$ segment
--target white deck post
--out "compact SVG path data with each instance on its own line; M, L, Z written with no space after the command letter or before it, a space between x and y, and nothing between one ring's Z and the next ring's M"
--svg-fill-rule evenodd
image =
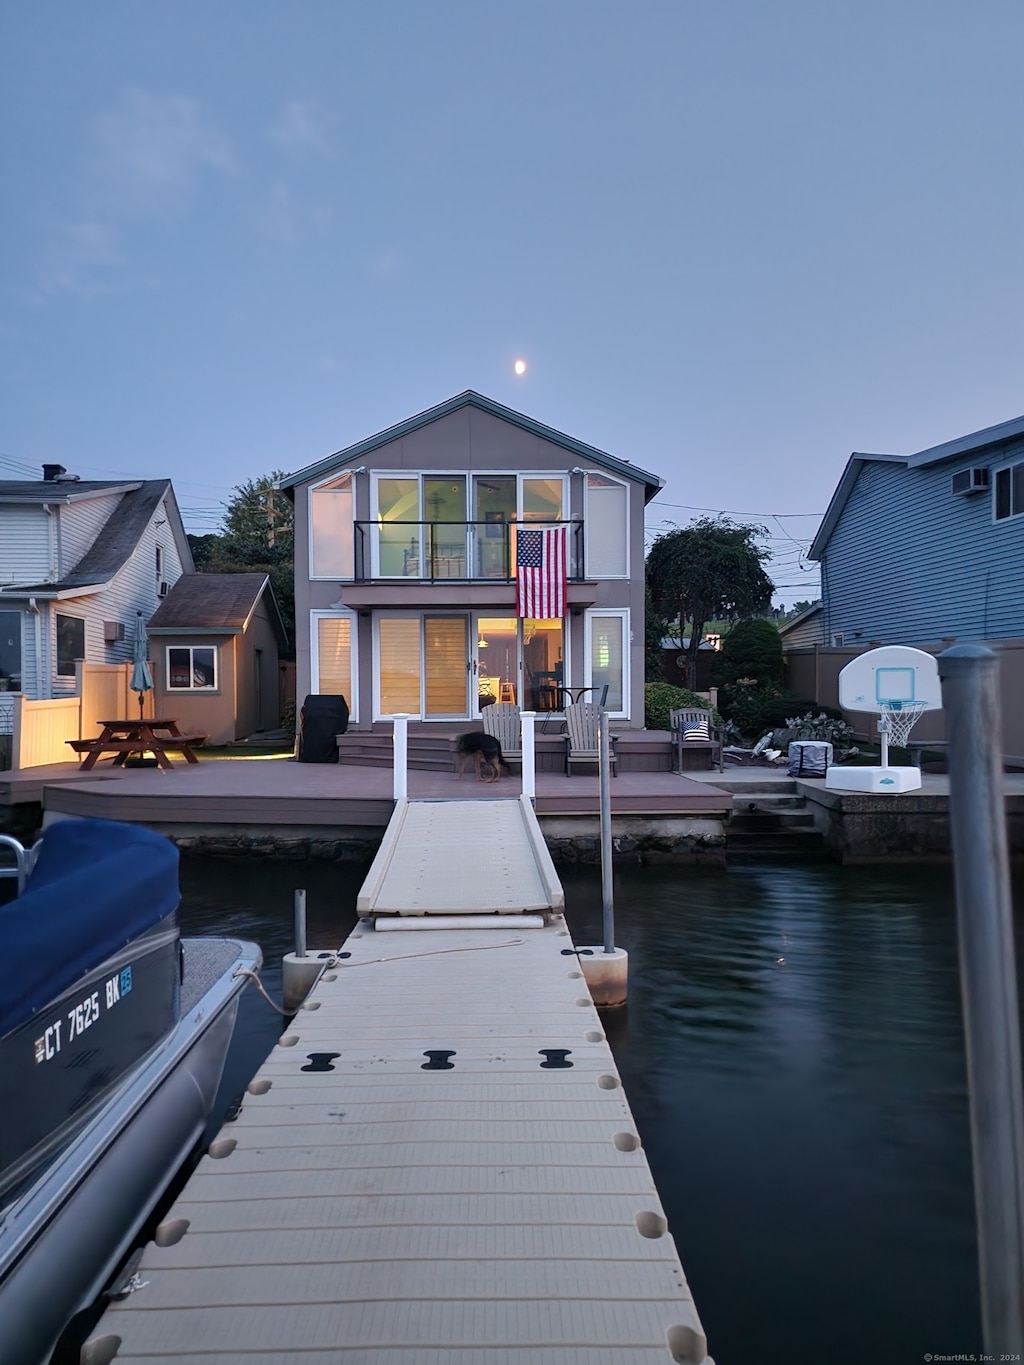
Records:
M393 796L395 801L407 799L408 720L417 718L405 713L394 715L393 751Z
M535 774L536 770L535 753L535 725L536 713L532 711L521 711L522 772L522 795L528 798L532 803L535 799L536 789Z

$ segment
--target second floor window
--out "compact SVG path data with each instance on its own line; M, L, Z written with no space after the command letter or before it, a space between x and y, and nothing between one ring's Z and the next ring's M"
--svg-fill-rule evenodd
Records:
M312 578L350 579L354 577L354 538L352 474L347 472L339 477L310 491L310 573Z
M998 521L1005 520L1024 514L1024 461L996 470L994 478L994 519Z

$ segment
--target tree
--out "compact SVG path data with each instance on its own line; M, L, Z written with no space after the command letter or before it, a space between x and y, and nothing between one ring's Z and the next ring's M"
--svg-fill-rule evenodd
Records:
M656 610L668 619L678 620L681 639L685 637L685 622L691 622L686 671L687 686L694 689L697 678L697 653L707 621L722 617L749 616L769 608L774 585L761 566L771 556L768 550L756 544L756 537L768 535L763 526L738 524L725 517L700 519L688 527L664 533L655 539L647 558L647 581Z
M717 686L735 683L742 678L752 680L763 687L781 687L784 676L784 662L781 636L774 621L763 618L750 618L738 622L723 640L722 647L715 657L712 669L712 681Z
M294 639L293 505L273 484L282 472L277 472L237 486L225 506L224 529L222 533L188 537L197 570L201 573L264 572L269 576L290 640Z
M662 640L666 633L666 623L654 605L649 584L645 588L645 677L647 683L663 682L662 653Z

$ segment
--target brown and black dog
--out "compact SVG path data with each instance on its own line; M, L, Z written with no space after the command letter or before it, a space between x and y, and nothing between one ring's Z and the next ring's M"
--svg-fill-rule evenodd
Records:
M494 737L482 731L472 731L459 736L456 747L458 758L457 778L461 778L469 761L474 762L479 780L493 782L511 770L502 753L499 741Z

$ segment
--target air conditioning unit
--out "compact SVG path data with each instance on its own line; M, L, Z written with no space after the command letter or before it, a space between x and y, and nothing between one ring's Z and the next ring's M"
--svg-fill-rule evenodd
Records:
M160 581L158 588L158 596L161 598L167 597L169 590L169 584L165 581Z
M125 636L125 630L123 622L115 621L105 621L103 624L103 638L106 643L116 643L124 640Z
M988 467L974 467L954 473L951 480L951 490L954 495L964 496L987 491L990 486L990 476Z

